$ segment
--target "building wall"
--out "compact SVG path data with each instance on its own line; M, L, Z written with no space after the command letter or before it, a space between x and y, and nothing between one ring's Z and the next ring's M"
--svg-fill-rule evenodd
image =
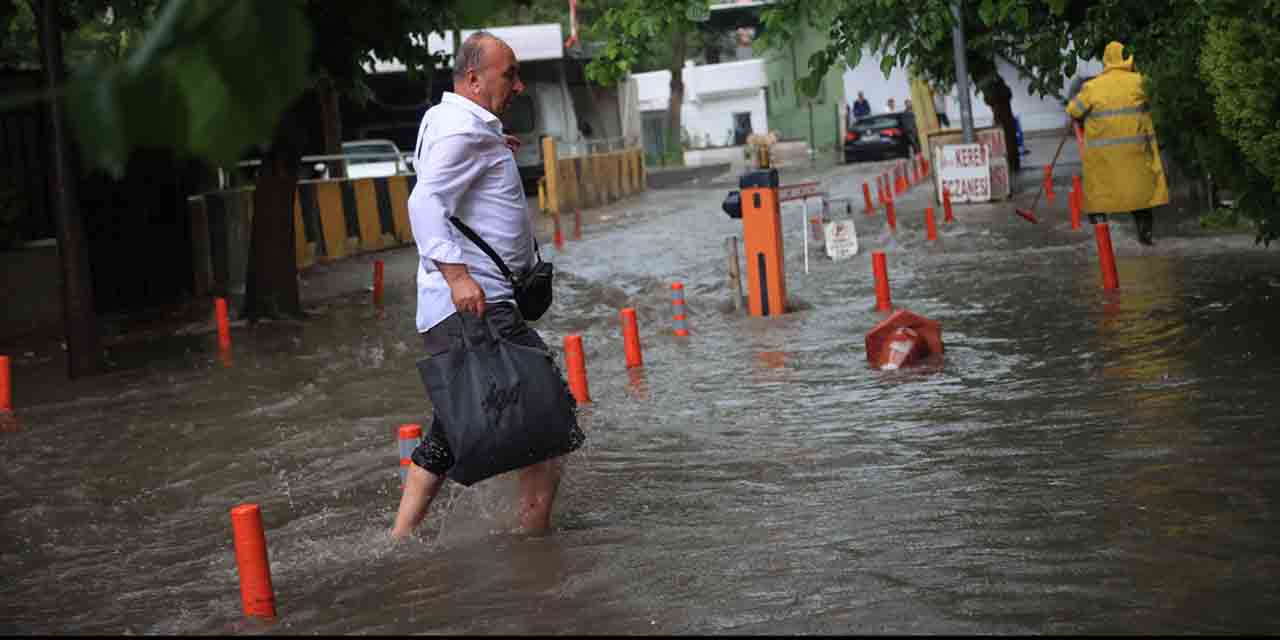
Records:
M756 59L712 65L685 65L682 77L685 87L681 113L681 122L693 148L717 147L732 143L733 117L735 113L749 112L753 132L766 132L771 126L767 111L764 89L766 78L763 61ZM668 111L670 97L670 71L660 71L633 74L632 78L636 84L639 108L645 120L653 121L659 114ZM649 139L658 126L651 126L645 130L645 145L650 153L650 161L659 143Z
M796 38L786 48L769 50L765 55L766 73L768 77L767 98L770 129L778 132L780 139L789 140L804 139L818 152L836 152L840 147L843 130L843 114L845 101L845 87L839 67L834 67L826 74L818 94L811 100L799 92L796 86L797 80L807 74L807 66L810 56L827 43L827 37L815 31L811 30Z

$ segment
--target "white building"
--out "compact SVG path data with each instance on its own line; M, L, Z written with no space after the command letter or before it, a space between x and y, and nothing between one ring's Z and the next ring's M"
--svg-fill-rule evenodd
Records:
M691 61L686 62L682 75L684 91L681 113L682 124L692 149L740 145L746 133L762 133L768 131L767 111L764 88L768 85L763 59L750 59L710 65L696 65ZM637 84L639 108L645 121L665 117L670 98L670 70L632 74Z

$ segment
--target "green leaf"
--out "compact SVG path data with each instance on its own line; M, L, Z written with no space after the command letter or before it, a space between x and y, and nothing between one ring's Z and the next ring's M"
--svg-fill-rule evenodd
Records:
M896 60L894 55L886 53L883 56L880 63L880 67L886 79L890 76L891 72L895 65Z

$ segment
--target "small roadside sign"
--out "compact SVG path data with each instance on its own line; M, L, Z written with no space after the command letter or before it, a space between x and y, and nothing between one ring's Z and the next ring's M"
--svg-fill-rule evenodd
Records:
M952 203L977 202L987 202L991 200L991 165L988 146L983 144L943 145L936 164L942 187L950 192Z
M852 220L839 220L825 223L824 230L826 253L834 261L840 261L856 255L859 249L856 229Z

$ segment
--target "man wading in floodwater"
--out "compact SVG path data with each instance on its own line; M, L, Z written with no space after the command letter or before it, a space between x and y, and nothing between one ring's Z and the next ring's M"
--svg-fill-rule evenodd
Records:
M485 252L454 229L448 218L457 215L497 252L512 271L520 274L532 266L535 254L533 232L514 155L519 140L504 134L499 116L523 87L514 53L504 41L483 31L467 37L455 58L453 92L445 92L440 103L423 115L415 158L418 180L408 202L411 224L420 258L417 276L418 298L416 323L429 357L462 347L462 312L483 315L510 342L549 351L539 335L525 323L514 302L513 287ZM408 537L425 516L430 504L439 491L454 461L439 416L435 416L424 441L415 449L391 535L396 538ZM520 527L529 533L549 529L552 508L560 480L560 459L554 458L518 470L521 489ZM580 446L584 438L574 424L570 451Z

